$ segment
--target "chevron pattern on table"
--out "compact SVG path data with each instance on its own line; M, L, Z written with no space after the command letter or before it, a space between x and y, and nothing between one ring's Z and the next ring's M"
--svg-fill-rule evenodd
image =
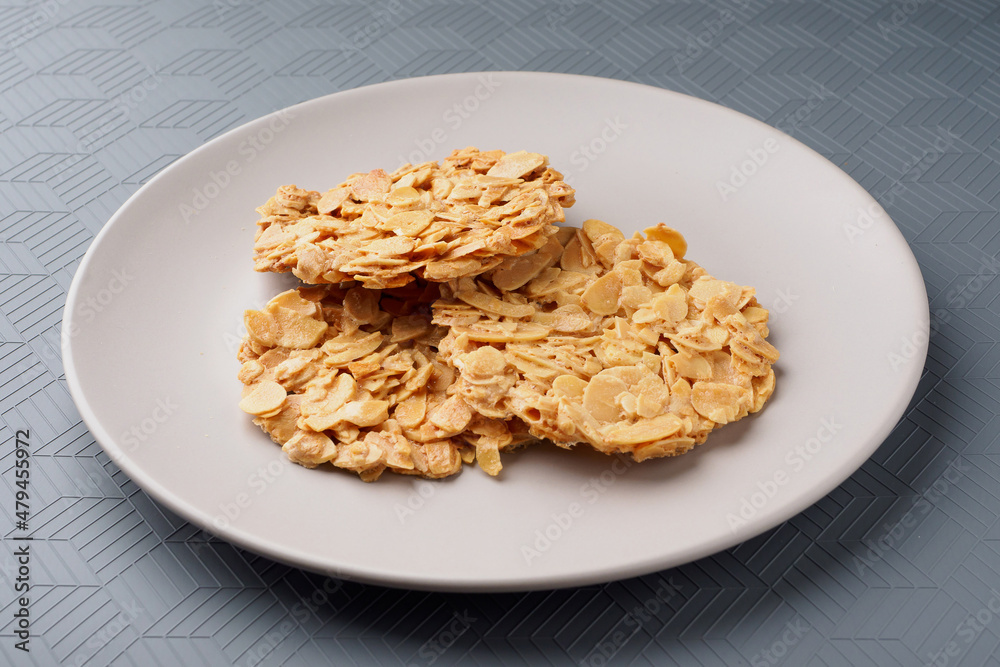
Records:
M13 505L14 431L30 424L33 447L33 632L30 656L13 649L13 541L0 547L1 663L16 665L546 665L1000 665L1000 310L1000 7L988 0L689 1L496 0L492 2L187 0L49 0L0 7L0 434L0 508ZM527 594L465 595L397 591L328 579L272 562L207 535L150 500L97 446L70 401L59 357L60 317L70 280L92 238L127 197L176 158L232 127L294 102L371 83L432 73L510 69L577 73L632 80L713 100L781 128L835 162L875 196L898 224L921 264L932 311L930 352L917 393L905 416L874 456L833 493L780 527L729 550L680 568L599 586Z

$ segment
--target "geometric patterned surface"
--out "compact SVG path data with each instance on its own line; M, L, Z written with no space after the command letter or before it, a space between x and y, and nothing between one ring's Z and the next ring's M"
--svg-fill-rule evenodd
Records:
M15 541L0 542L0 665L446 665L450 664L825 665L1000 665L1000 316L1000 11L992 0L929 2L719 0L715 3L558 0L320 2L57 0L0 6L0 527L5 538L14 535L15 431L32 429L32 653L14 650ZM71 277L93 236L130 194L171 161L234 126L292 103L361 85L417 75L497 69L570 72L638 81L713 100L777 126L836 162L878 199L902 230L920 263L931 303L931 347L920 385L905 417L870 461L840 487L791 521L737 547L676 569L600 586L527 594L467 595L398 591L328 579L272 562L206 535L153 502L113 465L83 426L69 397L59 357L60 313Z

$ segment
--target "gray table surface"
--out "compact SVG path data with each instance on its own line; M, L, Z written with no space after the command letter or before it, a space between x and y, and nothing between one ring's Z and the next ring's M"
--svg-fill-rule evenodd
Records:
M322 3L317 0L261 1L14 0L0 8L0 402L2 448L0 583L0 663L19 665L445 665L449 664L830 665L1000 665L1000 523L1000 351L998 202L1000 198L1000 10L994 1L903 0L654 2L555 1ZM64 295L88 243L125 199L169 162L234 126L294 102L379 81L446 72L499 69L567 72L633 80L710 99L782 128L843 167L883 204L909 241L923 271L932 311L930 350L920 386L903 420L869 461L829 496L783 525L728 551L672 570L600 586L528 594L464 595L397 591L328 579L272 562L207 535L153 502L109 460L82 424L67 391L58 345ZM15 434L26 427L31 431L33 545L30 655L15 649Z

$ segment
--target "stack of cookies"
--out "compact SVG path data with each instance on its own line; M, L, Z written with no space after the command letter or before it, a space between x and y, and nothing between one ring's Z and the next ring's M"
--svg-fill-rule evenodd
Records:
M500 452L544 439L568 449L582 443L607 454L626 453L638 460L681 454L704 441L711 430L760 410L774 389L775 348L766 341L768 312L756 302L753 289L714 278L685 256L687 244L679 233L661 224L628 238L611 224L589 219L579 228L565 227L563 209L574 204L574 191L542 154L465 149L441 161L356 174L324 193L284 185L261 208L253 255L257 271L293 272L305 285L274 297L262 310L245 311L247 333L239 352L243 396L240 405L296 463L311 467L330 462L373 482L386 470L430 478L447 477L474 462L492 476L501 470Z

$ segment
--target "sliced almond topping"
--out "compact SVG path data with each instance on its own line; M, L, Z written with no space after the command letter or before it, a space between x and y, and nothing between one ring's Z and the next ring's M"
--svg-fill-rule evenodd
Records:
M279 334L275 342L279 346L294 349L307 349L315 347L329 326L324 322L302 315L296 311L281 306L273 307L269 305L268 309L277 324Z
M547 163L547 158L541 154L519 151L506 155L486 172L488 176L519 179Z
M465 366L465 371L471 375L482 377L492 377L501 374L505 369L507 362L503 354L495 348L490 346L484 346L469 354L464 360Z
M480 310L502 316L517 318L530 317L536 310L529 304L521 305L510 303L476 290L461 290L455 294L457 298Z
M278 383L271 381L263 381L251 386L251 391L240 401L239 406L243 411L253 415L264 415L268 413L272 413L280 408L284 402L287 394L286 390Z
M608 443L618 446L634 445L663 439L678 433L684 424L675 414L664 414L652 419L640 421L632 424L607 427L603 432L604 437Z
M268 347L272 347L276 344L280 333L277 322L271 315L265 312L252 310L247 310L244 314L244 323L249 335L253 340L261 345Z
M500 450L546 437L564 448L585 442L602 452L628 452L637 460L685 453L717 427L760 409L773 392L776 351L768 341L768 315L751 288L716 279L685 257L686 243L679 233L661 224L629 238L602 220L587 220L579 230L553 227L574 195L539 154L464 149L441 162L354 175L327 194L285 187L262 208L255 260L257 270L291 270L301 278L334 285L284 292L260 311L246 312L247 336L239 352L244 409L303 466L329 461L371 482L387 470L433 478L448 476L474 460L491 476L501 471Z
M366 202L374 200L379 201L383 200L385 195L388 191L392 181L388 174L380 169L376 169L356 180L351 185L351 192L356 199L363 202Z
M582 378L574 375L560 375L553 380L553 389L557 396L572 398L582 399L589 383Z
M502 468L498 448L495 442L485 438L480 438L475 451L477 460L481 469L491 476L497 476Z
M385 199L386 204L395 207L405 207L410 206L420 201L420 192L415 188L411 186L402 186L394 189L389 192Z
M742 408L742 404L750 399L747 390L740 387L729 384L699 381L694 383L692 387L691 401L694 408L699 414L718 423L723 424L736 420Z
M627 385L619 378L609 375L600 374L590 380L584 392L583 399L583 405L593 418L601 422L615 422L619 420L620 413L615 400L619 395L628 391Z
M405 237L416 237L431 225L434 215L431 211L425 210L414 210L410 211L405 211L393 214L380 228ZM414 246L409 246L404 252L410 252Z
M649 239L665 243L671 248L674 258L679 259L683 259L687 251L687 243L682 234L660 222L658 225L646 229L645 234Z
M338 412L342 421L346 421L361 427L369 427L377 425L388 419L388 402L383 400L357 400L346 403Z
M449 434L456 434L465 429L472 417L472 412L464 401L460 397L452 396L434 410L430 416L430 422Z
M597 315L614 315L618 310L622 287L622 281L620 275L616 273L608 273L593 282L581 296L582 305Z
M376 321L379 311L378 305L379 297L379 292L358 287L348 291L344 298L344 308L346 313L360 324L371 324Z
M311 468L331 460L337 455L337 447L330 438L321 433L305 431L299 431L286 442L282 448L292 461Z
M327 191L317 202L317 210L320 214L329 215L335 212L348 198L351 192L350 188L344 187L339 187Z

